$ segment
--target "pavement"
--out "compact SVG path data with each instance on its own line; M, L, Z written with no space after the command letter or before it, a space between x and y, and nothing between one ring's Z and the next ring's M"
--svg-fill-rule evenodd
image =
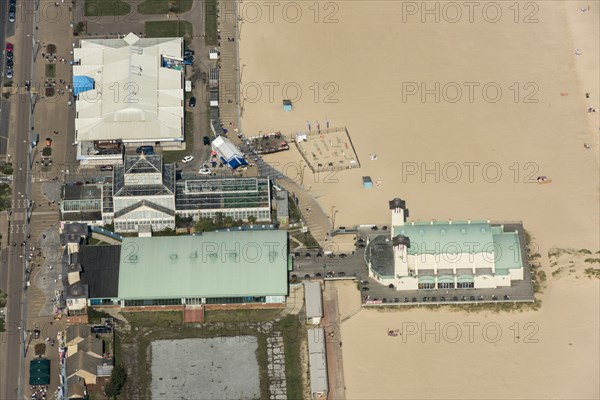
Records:
M327 398L332 400L345 399L345 389L343 369L342 350L342 344L340 331L341 323L339 317L337 289L334 286L326 282L323 294L323 307L324 315L322 324L325 329L326 339L326 353L329 389Z

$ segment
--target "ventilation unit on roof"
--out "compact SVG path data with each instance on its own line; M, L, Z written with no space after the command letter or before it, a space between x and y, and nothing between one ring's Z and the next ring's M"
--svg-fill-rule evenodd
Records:
M178 257L178 255L176 254L170 254L169 256L171 260L176 260Z

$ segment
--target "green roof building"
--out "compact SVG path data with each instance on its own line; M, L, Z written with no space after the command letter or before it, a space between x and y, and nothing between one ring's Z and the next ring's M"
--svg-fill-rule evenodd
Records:
M288 253L287 232L275 230L250 230L248 231L210 232L192 236L133 238L125 238L122 243L118 280L118 299L122 306L138 306L192 304L269 303L284 303L288 290ZM99 299L90 299L92 305L99 304L107 304Z
M524 258L518 230L513 227L509 229L502 225L493 225L488 221L455 221L405 222L409 212L403 200L397 198L389 202L392 215L392 228L389 236L379 236L369 242L365 254L370 276L386 285L393 284L398 290L494 288L511 286L511 281L523 279Z

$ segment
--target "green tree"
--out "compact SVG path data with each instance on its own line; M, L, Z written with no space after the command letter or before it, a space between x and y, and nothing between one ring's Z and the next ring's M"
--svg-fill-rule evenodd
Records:
M249 216L248 217L248 222L252 225L256 223L256 217L252 215L251 215Z
M105 395L110 398L115 399L122 391L127 379L127 375L125 370L123 366L119 365L114 367L111 373L111 378L109 382L105 388Z

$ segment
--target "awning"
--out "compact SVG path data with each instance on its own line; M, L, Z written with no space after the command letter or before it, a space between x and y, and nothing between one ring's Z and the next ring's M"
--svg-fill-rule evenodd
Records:
M73 85L74 95L76 96L80 93L94 89L95 85L95 80L87 76L73 76Z
M50 360L44 359L35 359L30 362L30 372L29 385L50 385Z

